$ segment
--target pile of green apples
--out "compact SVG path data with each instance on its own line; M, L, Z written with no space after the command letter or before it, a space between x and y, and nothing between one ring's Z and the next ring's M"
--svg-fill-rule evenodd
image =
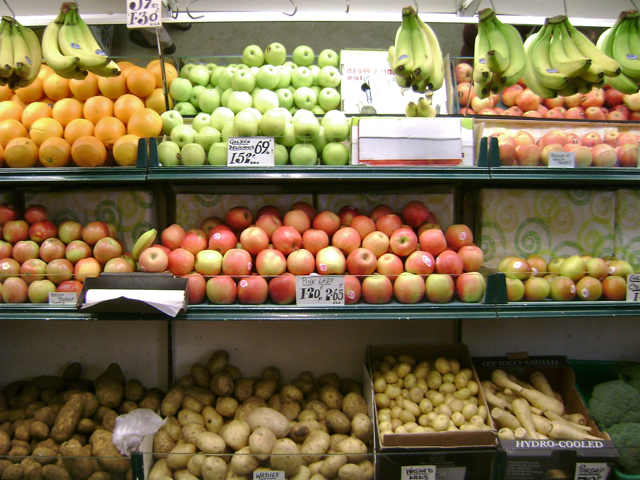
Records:
M276 165L315 165L321 162L328 165L344 165L349 163L350 153L347 143L352 123L339 109L341 101L337 88L340 84L339 55L333 50L323 50L317 58L309 47L299 46L293 52L292 61L287 61L285 46L274 42L264 50L255 45L246 47L242 56L242 63L222 67L212 64L185 64L180 71L180 76L170 83L169 92L175 103L174 108L163 113L163 139L158 147L159 163L164 166L187 165L204 165L223 166L227 164L227 142L230 137L245 137L266 136L275 138L274 161Z

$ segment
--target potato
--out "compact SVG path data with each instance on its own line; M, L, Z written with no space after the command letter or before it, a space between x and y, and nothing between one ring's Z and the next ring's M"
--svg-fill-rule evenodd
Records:
M11 439L10 435L6 432L2 431L0 431L0 455L4 455L5 454L10 450L11 446Z
M190 473L196 477L201 478L202 474L202 465L207 458L205 454L199 453L190 458L187 465L187 469Z
M322 455L326 453L330 446L330 435L320 430L317 430L310 433L302 444L301 451L303 455L303 460L308 463L318 462L322 457Z
M186 468L189 460L192 456L196 454L196 446L190 443L179 443L173 448L169 454L166 459L166 463L167 467L174 470L182 468Z
M226 444L223 438L219 435L212 432L206 431L198 434L195 439L195 444L200 450L206 454L220 454L225 452L226 448Z
M253 395L257 397L266 401L270 399L276 392L278 387L278 382L273 379L261 379L256 382L254 386L254 391Z
M277 438L282 438L286 436L290 428L290 424L287 418L281 413L266 407L259 407L252 412L247 418L247 422L252 431L261 425L273 431Z
M302 464L299 471L296 475L292 476L290 480L309 480L311 475L310 470L307 466L303 465Z
M79 394L74 394L64 405L57 416L53 427L51 430L50 437L56 442L61 443L68 440L73 434L81 418L83 410L83 397Z
M145 389L140 380L134 378L127 381L124 386L124 398L127 400L138 403L144 398Z
M302 443L312 431L320 430L320 425L318 421L311 419L293 423L290 428L288 435L294 442L298 443Z
M338 471L338 476L340 480L364 480L364 472L359 465L352 463L347 463L341 467Z
M338 450L338 444L349 437L349 435L343 434L339 434L335 433L330 436L330 443L329 450L332 452L337 452Z
M59 452L59 447L61 446L50 438L47 439L42 441L36 444L34 449L41 448L47 448L53 450L57 455Z
M164 392L156 388L149 388L145 393L143 398L138 403L139 408L147 408L156 411L158 410L164 397Z
M337 388L331 385L326 385L320 389L320 401L326 405L329 409L333 409L342 410L343 393Z
M357 413L367 413L367 406L366 402L362 396L356 393L349 393L343 398L342 403L342 411L351 421Z
M82 418L88 418L92 417L101 404L97 396L92 393L88 392L81 393L83 403Z
M124 397L124 386L125 380L124 375L120 367L117 363L111 363L104 372L95 379L94 383L96 396L100 404L114 409L118 407Z
M210 456L203 462L202 469L202 476L203 480L225 480L227 472L228 467L226 463L222 458L215 456Z
M211 356L207 363L207 367L211 375L222 371L226 368L228 364L229 356L228 352L224 350L216 350Z
M302 392L303 396L309 395L314 389L314 385L312 380L301 378L296 379L292 380L291 384L297 388Z
M184 389L191 387L196 386L195 382L192 377L191 375L186 375L177 379L177 380L174 385L178 385Z
M112 439L112 433L105 430L96 430L91 436L89 441L93 448L93 453L98 459L100 463L105 470L111 473L119 474L126 473L130 468L130 459L127 457L123 457L113 444Z
M317 418L315 418L319 421L325 420L327 412L330 410L325 404L320 401L316 400L317 401L311 401L306 404L304 408L307 410L312 410L316 412Z
M297 445L290 438L281 438L277 440L272 452L272 455L270 460L271 466L274 470L284 471L286 478L297 474L302 466L302 459L299 454L300 453Z
M249 423L243 420L232 420L230 423L226 424L224 429L221 431L221 435L226 444L235 450L238 450L248 445L248 440L252 430L252 428Z
M184 426L190 423L195 423L204 426L205 420L204 422L204 417L200 414L190 410L185 409L179 411L177 418L180 425Z
M314 410L306 409L307 410L302 410L298 416L298 421L303 422L301 421L310 420L318 420L318 418L317 414Z
M186 394L185 393L182 404L180 408L190 410L196 413L201 413L204 407L204 404L190 395Z
M174 480L198 480L198 477L197 477L189 472L187 468L182 468L184 469L178 469L174 471Z
M301 402L304 398L302 391L292 384L284 385L280 391L280 394L283 400L286 401Z
M358 463L364 474L364 480L369 480L373 479L374 475L374 469L373 465L371 461L367 459L364 460Z
M1 477L4 471L9 467L13 465L13 462L10 461L5 459L0 459L0 477Z
M349 433L351 426L350 420L344 413L337 409L332 409L327 412L326 419L326 423L328 428L330 432L338 433L342 433L344 434Z
M75 362L68 365L63 371L62 375L62 379L68 382L79 378L82 372L82 366L79 362Z
M337 455L330 455L324 460L320 469L321 474L328 478L332 477L337 474L340 468L347 463L347 459L345 455Z
M29 457L24 460L32 460L28 462L23 462L23 480L43 480L42 471L42 465Z
M224 417L230 418L233 417L238 407L238 402L235 398L227 396L228 397L218 397L215 408L218 413Z
M276 392L272 397L268 399L267 404L268 407L274 410L280 411L281 407L282 407L283 401L280 394Z
M162 458L166 458L169 452L175 447L176 443L171 436L168 431L160 429L154 436L153 439L153 451L157 454L153 456L157 459Z
M255 381L250 378L242 377L234 382L234 388L233 397L239 402L243 402L247 398L253 394L253 390Z
M88 480L111 480L111 476L108 472L102 471L99 471L95 472L90 476Z
M165 424L158 431L166 431L171 437L174 442L176 442L182 438L182 427L176 417L170 416L165 419Z
M253 431L249 437L249 444L250 452L255 455L258 459L263 461L268 459L275 445L277 439L273 431L266 427L260 426L253 430Z
M227 367L225 367L224 371L230 375L234 382L234 383L243 376L240 370L236 367L232 365L227 365Z
M208 388L211 374L210 373L208 367L200 363L195 363L191 366L190 373L192 378L195 384L200 387Z
M347 461L355 463L364 460L366 456L368 450L366 444L361 440L352 436L340 442L337 446L337 450L339 453L343 453L347 455Z
M47 480L71 480L71 477L65 468L61 467L57 465L45 465L42 469L42 476Z
M194 398L205 406L209 406L213 404L216 398L215 394L208 389L210 388L205 388L194 385L186 388L184 390L185 395L188 395Z
M168 477L173 478L173 470L167 466L166 458L163 458L156 460L151 469L148 476L148 480L157 480L163 477Z
M68 472L74 479L85 480L94 472L93 465L90 458L90 454L77 442L72 440L62 444L60 447L60 453L63 457L63 462Z
M300 404L296 402L292 401L284 401L278 410L290 421L295 420L298 416L301 410Z
M220 396L230 396L233 392L234 388L234 384L233 379L229 373L225 372L218 372L213 374L210 380L209 388L215 395Z
M230 471L239 476L251 474L259 465L259 460L255 456L251 455L251 450L249 446L246 446L236 451L232 457L229 466Z
M206 428L203 425L195 423L188 423L182 427L182 435L183 439L187 442L195 445L197 436L201 433L206 432Z
M177 414L184 398L184 389L180 386L174 386L164 397L160 405L160 411L163 416L173 416Z
M49 406L45 406L37 411L34 416L34 419L45 424L49 429L52 428L55 422L56 414L53 409Z
M42 465L51 464L56 462L58 456L58 452L57 452L52 449L45 447L37 447L33 449L31 456L33 458Z
M366 443L370 441L373 435L373 423L369 417L364 413L357 413L351 421L351 431L352 435Z
M104 429L113 432L115 425L115 421L119 414L113 410L109 409L103 417L101 425Z
M2 475L2 480L22 480L24 475L24 469L23 465L17 463L12 465L5 469Z
M219 433L220 429L224 423L224 418L218 413L214 407L210 406L205 406L202 412L202 417L204 421L204 425L207 430L214 433Z

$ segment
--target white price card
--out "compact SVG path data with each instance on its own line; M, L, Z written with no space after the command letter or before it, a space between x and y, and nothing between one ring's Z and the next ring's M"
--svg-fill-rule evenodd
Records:
M77 292L50 292L48 295L48 303L51 305L77 305Z
M162 26L161 9L161 0L127 0L127 28L156 28Z
M610 467L605 463L577 463L575 473L574 480L606 480L609 476Z
M555 151L553 152L549 152L549 157L548 168L575 168L575 152L565 152Z
M252 480L284 480L286 479L284 471L271 471L267 472L253 472Z
M274 137L229 137L228 144L227 165L235 167L268 166L274 166Z
M627 277L627 286L626 301L631 302L640 302L640 274L629 274Z
M312 275L308 276L296 276L296 305L302 305L325 306L343 306L345 302L344 294L345 290L344 285L344 276L336 275Z
M436 467L432 465L422 465L418 466L401 466L401 480L436 480Z

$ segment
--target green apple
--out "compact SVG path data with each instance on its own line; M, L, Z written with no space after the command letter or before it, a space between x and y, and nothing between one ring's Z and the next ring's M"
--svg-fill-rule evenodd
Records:
M218 65L214 63L206 63L205 66L209 72L210 76L212 74L215 69L216 69Z
M186 78L179 77L174 79L169 87L169 93L173 99L177 102L188 101L191 96L192 91L193 87L190 81Z
M234 121L231 121L226 124L223 127L221 131L221 139L223 142L227 142L229 138L230 137L234 137L238 136L236 129L235 131L235 126Z
M195 143L186 143L181 149L181 160L183 165L192 166L199 166L204 165L207 156L205 151L202 145Z
M251 67L249 70L254 76L255 77L259 71L261 69L258 67Z
M294 115L299 109L295 106L293 106L288 109L290 113L290 114Z
M247 92L241 91L233 91L229 96L227 103L227 107L229 108L236 114L245 109L252 107L252 99L251 95Z
M326 144L322 151L322 159L324 164L329 165L347 165L349 161L349 150L343 143L335 142L330 142Z
M286 147L290 148L297 144L298 140L295 134L294 128L292 122L287 122L285 126L284 132L281 136L276 138L275 141L280 144Z
M317 96L315 92L309 87L298 87L293 96L294 102L297 107L301 109L311 110L317 103Z
M340 84L341 80L341 75L338 69L334 67L330 66L326 66L319 70L318 79L319 85L324 88L327 87L337 88Z
M249 70L252 68L247 65L243 64L245 63L242 63L235 65L235 67L238 70Z
M184 79L188 79L188 76L191 70L195 65L196 64L188 63L183 66L180 70L180 72L179 77L180 77Z
M307 113L295 115L292 121L295 134L299 141L304 142L310 142L319 135L320 128L320 124L314 114L308 111Z
M221 131L223 126L228 122L232 122L235 115L229 108L225 107L219 107L211 114L210 125L219 131Z
M201 93L207 89L204 86L200 85L195 85L192 89L192 93L189 99L189 101L196 109L197 111L199 108L199 100L198 100Z
M282 107L288 109L292 107L294 102L293 93L286 88L281 88L275 91L278 98L279 103L279 107Z
M231 86L234 90L239 91L250 93L256 86L256 81L254 75L248 70L242 70L238 69L234 74L231 80Z
M325 136L329 142L342 142L348 138L351 130L351 125L345 114L337 110L329 110L322 119L321 125L325 127Z
M287 119L282 111L278 108L265 111L260 120L259 127L263 135L276 138L281 136L284 132L287 123Z
M232 79L234 75L239 69L232 67L228 66L219 74L218 79L218 84L222 89L226 90L232 87Z
M209 164L215 166L227 166L227 158L228 146L227 142L219 142L214 144L213 144L209 150L207 159Z
M210 80L211 74L205 65L197 64L190 70L187 77L191 82L194 86L199 85L204 86L208 84Z
M299 66L309 66L313 64L315 58L313 50L307 46L302 45L295 48L292 54L292 59L295 64Z
M339 92L334 88L328 87L324 87L318 95L318 103L323 109L327 111L337 109L339 109L341 101L341 96Z
M279 76L278 84L275 89L285 88L291 84L291 77L292 69L285 65L281 65L276 67L277 72Z
M317 152L314 146L310 143L298 143L292 147L289 156L290 161L294 165L304 166L308 166L317 164L318 157Z
M265 62L271 65L281 65L285 63L286 59L286 50L284 46L280 43L274 42L267 47L264 52L264 58Z
M218 81L220 73L225 70L226 67L222 66L217 66L213 71L211 74L210 79L210 84L214 86L218 86Z
M159 163L164 166L175 166L181 164L180 155L180 147L174 142L166 140L161 142L158 146L157 149Z
M319 86L319 79L318 77L321 70L319 66L315 65L312 65L308 67L311 72L313 80L313 86Z
M270 90L266 89L262 89L257 93L253 99L253 105L263 114L270 109L274 109L279 107L279 100L278 95L274 92Z
M299 66L292 61L288 61L283 64L283 65L290 68L292 71L296 69Z
M281 107L279 107L275 110L281 111L284 115L287 121L287 122L291 122L293 118L293 116L289 111L287 108Z
M216 85L214 89L217 91L221 98L225 90L224 90L218 85Z
M283 145L276 143L274 147L274 165L286 165L289 161L289 154L287 148Z
M327 66L332 66L338 68L340 59L338 53L333 50L329 49L324 49L318 56L317 63L320 68Z
M279 68L272 65L267 64L261 66L258 71L256 75L256 83L259 87L271 90L275 90L277 87L280 79L280 75L278 69Z
M312 143L316 149L317 152L322 153L324 146L328 143L326 139L324 131L324 127L321 126L319 130L318 134L312 141Z
M247 111L253 114L256 118L258 122L260 121L262 117L262 113L257 109L255 107L251 107L246 109L243 111Z
M243 51L242 58L242 62L250 67L259 67L263 65L265 58L264 54L262 50L259 46L255 45L248 45Z
M163 124L162 129L162 135L170 135L171 131L176 125L183 124L184 120L182 116L178 111L174 110L167 110L160 115Z
M220 95L216 89L206 89L205 91L201 92L198 98L198 103L199 109L203 112L211 114L214 110L220 106Z
M259 121L256 117L253 112L247 110L243 110L236 114L233 122L235 130L238 136L257 136L259 131Z
M186 144L191 143L195 143L197 136L197 132L191 125L185 124L179 124L172 129L170 136L171 141L175 143L182 149Z
M319 105L314 105L311 110L315 115L320 116L324 115L327 112Z
M211 115L207 113L202 112L197 114L194 118L192 122L192 128L193 128L198 132L200 132L201 128L205 126L210 126L210 121Z
M295 93L296 89L297 88L292 85L287 86L289 87L284 87L289 90L292 94Z
M210 125L206 125L201 128L198 132L196 143L200 144L208 153L212 145L221 141L221 135L219 131Z
M302 87L311 87L313 84L313 76L310 69L304 66L295 68L291 75L291 83L296 89Z
M182 116L192 116L198 113L196 108L191 102L187 101L181 101L174 104L174 110L178 111Z
M220 98L221 100L220 99L221 106L227 107L228 105L228 101L229 97L235 90L232 88L227 88L222 94Z

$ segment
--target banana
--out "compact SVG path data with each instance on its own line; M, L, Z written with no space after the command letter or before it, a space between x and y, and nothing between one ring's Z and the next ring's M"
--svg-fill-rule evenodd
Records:
M107 56L98 43L95 38L88 25L84 21L76 10L75 18L79 28L83 35L86 47L93 53L99 55L103 56Z
M592 64L597 64L602 68L607 76L617 76L620 72L620 67L617 61L613 59L603 50L601 50L595 45L584 35L580 32L567 21L564 24L572 40L575 45L585 57L592 59ZM605 34L606 30L601 36Z
M552 29L547 21L538 34L539 39L535 43L530 54L534 72L540 84L548 88L555 90L565 88L568 78L567 76L558 72L551 66L549 56L549 50L550 46Z
M60 50L58 40L59 34L62 24L62 18L60 15L57 19L48 24L43 33L42 42L42 55L47 65L57 72L69 71L77 67L80 60L77 55L69 56L64 55Z
M500 77L501 83L506 87L511 86L518 82L523 76L526 66L526 56L521 35L516 28L512 25L502 23L494 14L492 19L496 27L502 34L507 41L509 52L509 56L510 60L509 65Z
M425 97L421 97L418 101L417 108L419 116L427 118L432 118L436 116L436 111L432 105Z
M141 235L136 241L133 247L132 252L132 256L134 260L138 260L142 251L151 246L155 240L157 236L157 231L154 229L150 229Z
M417 14L415 16L418 26L424 33L429 43L430 50L430 55L433 60L433 66L427 87L428 90L435 91L441 88L444 83L444 60L441 48L437 38L431 27L422 21Z
M411 76L407 77L404 77L400 75L394 74L394 77L396 82L399 87L404 88L410 88L412 83L412 79Z
M81 80L85 79L88 75L88 70L81 69L78 65L71 70L59 71L54 71L57 75L63 78Z
M411 45L414 62L413 69L413 77L419 80L426 80L431 76L434 65L434 60L431 54L431 48L425 32L419 27L416 15L410 15L411 29L411 35L412 41Z
M29 51L28 47L17 26L17 22L13 20L11 27L11 40L13 48L14 64L14 74L20 77L28 76L30 72Z
M111 60L108 64L103 67L88 67L87 70L94 74L98 76L105 77L113 77L121 75L121 70L115 61Z
M481 84L474 82L474 91L476 96L481 99L488 98L491 93L489 86L490 83L485 84Z
M611 46L613 58L619 63L622 70L626 75L636 78L640 78L640 59L635 55L630 52L629 38L631 34L631 30L633 20L625 16L620 23L614 30ZM635 35L635 27L634 32Z
M579 89L578 88L574 83L569 82L566 84L568 85L563 88L556 91L557 95L563 96L563 97L575 95L575 94L579 93Z
M418 115L417 104L413 102L409 102L406 106L405 109L405 113L406 117L416 117L420 115Z
M498 94L502 92L506 87L506 86L502 81L502 77L498 74L493 74L492 79L486 86L490 90L491 94Z
M104 67L109 61L108 57L96 54L92 52L86 47L84 37L76 20L77 14L76 9L71 9L64 17L64 22L60 29L59 34L58 41L61 52L65 55L70 56L77 56L79 59L79 64L81 68L86 69L90 67Z
M0 65L0 77L9 78L13 72L13 48L11 34L11 24L3 17L1 26Z
M592 84L589 82L580 77L573 77L569 79L569 83L575 85L578 90L578 93L586 94L586 93L590 92L593 88Z
M613 77L605 76L606 81L608 85L617 90L625 94L636 94L639 90L638 81L630 77L623 73L621 73L618 75Z
M563 42L560 23L554 23L552 29L552 38L550 42L549 53L549 58L551 66L560 73L570 77L575 77L579 76L587 70L592 62L587 58L580 54L576 57L570 57L565 49Z
M497 28L490 18L496 15L491 15L485 22L488 41L490 49L487 53L487 63L492 72L503 72L508 68L510 60L509 48L507 41L501 32Z
M394 61L395 53L395 45L391 45L388 50L388 54L387 59L392 69L392 71L395 67Z
M487 64L486 57L487 53L490 49L485 27L484 22L479 21L478 26L478 32L475 39L474 50L473 79L475 83L485 84L491 80L491 71Z
M591 63L588 70L579 76L590 83L597 83L601 81L605 76L604 69L599 65L595 63Z
M28 55L27 60L30 65L30 70L29 74L18 81L18 85L21 89L32 84L38 76L42 62L42 52L39 40L37 36L31 29L27 28L16 22L18 29L28 48Z
M406 77L412 75L414 62L412 48L411 8L405 7L402 12L402 23L399 32L398 31L395 47L395 65L394 72L398 75Z
M423 93L427 91L429 84L429 78L423 80L419 80L414 78L412 82L411 87L414 92Z
M640 57L640 32L638 29L638 23L640 19L635 19L630 27L629 44L630 53L639 57Z
M538 80L535 74L531 54L536 44L539 39L538 34L532 34L525 40L524 44L526 59L525 71L523 77L526 86L536 94L544 98L554 98L558 95L555 90L542 85Z

